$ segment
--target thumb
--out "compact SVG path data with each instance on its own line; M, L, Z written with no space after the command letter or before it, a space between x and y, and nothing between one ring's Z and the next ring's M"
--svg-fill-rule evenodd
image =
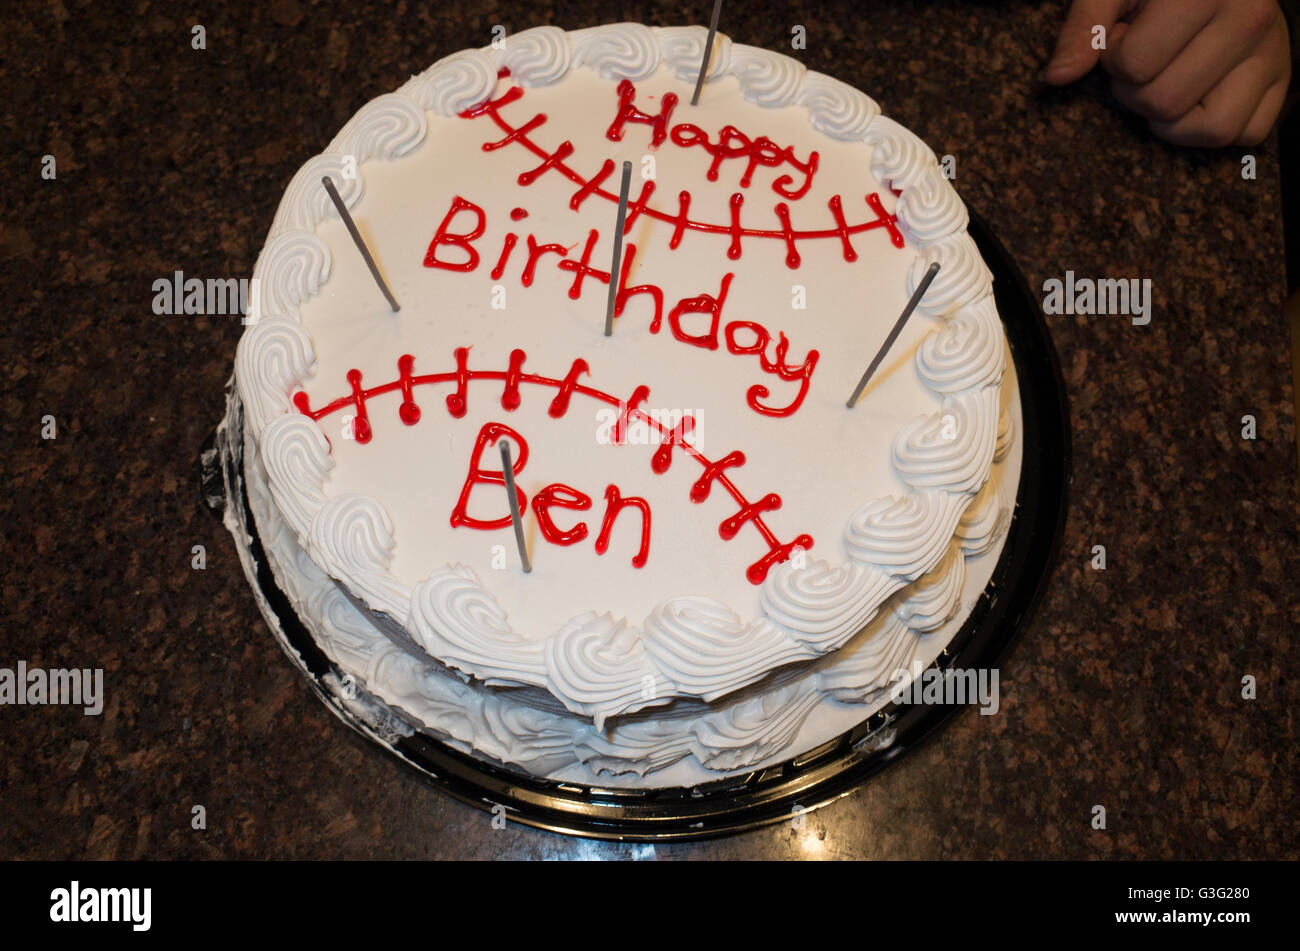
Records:
M1132 0L1074 0L1069 10L1051 58L1042 73L1042 79L1053 85L1064 85L1077 81L1087 74L1100 60L1102 50L1094 48L1094 29L1100 25L1109 32L1116 23L1136 5Z

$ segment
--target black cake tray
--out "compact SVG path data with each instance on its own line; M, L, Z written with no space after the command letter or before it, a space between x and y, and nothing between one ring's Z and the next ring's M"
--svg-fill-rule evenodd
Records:
M427 782L453 797L489 812L504 806L505 818L534 827L581 836L632 841L684 840L737 832L788 819L838 799L911 752L966 709L955 705L891 704L827 744L777 765L690 788L634 790L548 781L459 752L427 735L385 736L338 697L340 672L315 642L278 587L267 564L243 488L239 439L233 439L234 451L221 453L215 431L200 453L199 470L203 504L216 514L233 516L249 536L257 586L278 621L292 659L305 671L315 692L342 721ZM1001 555L989 583L963 626L932 666L971 669L998 667L1025 630L1050 578L1065 523L1071 449L1067 405L1058 358L1037 302L1016 266L982 218L972 213L969 230L994 276L995 298L1006 329L1020 388L1022 467L1015 507Z

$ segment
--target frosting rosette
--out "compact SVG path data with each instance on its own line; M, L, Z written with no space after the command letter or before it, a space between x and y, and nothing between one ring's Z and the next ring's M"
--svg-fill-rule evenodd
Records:
M327 501L321 484L335 463L329 451L329 443L317 423L304 416L295 414L278 417L267 426L261 444L261 457L268 473L271 493L289 526L301 537L308 536L314 518Z
M857 561L876 566L898 579L910 582L937 563L947 546L964 501L954 501L946 493L918 492L909 495L874 500L858 510L847 524L845 538L850 555Z
M606 717L670 701L671 697L666 684L650 664L640 644L637 630L608 614L600 615L589 612L572 620L546 642L544 652L551 691L572 711L592 716L597 730L602 729Z
M794 641L776 623L761 619L747 625L731 610L717 601L700 597L680 597L659 604L643 624L642 639L645 649L665 676L675 684L681 693L709 701L723 695L779 666L809 657L811 653Z
M622 23L604 27L576 31L571 34L574 64L588 66L607 79L641 80L651 75L659 63L660 49L654 34L647 26L634 23Z
M541 644L526 641L513 631L503 609L469 566L455 565L432 573L411 592L410 615L416 640L423 649L449 666L491 684L519 683L526 676L530 682L545 683L547 670Z
M371 609L387 613L402 624L408 618L405 591L388 570L394 546L393 528L387 512L371 498L357 493L348 493L331 498L318 512L310 529L310 546L312 553L332 577L349 579L352 587Z
M862 92L834 78L818 73L807 73L803 79L798 98L798 103L808 109L811 124L824 133L835 138L849 140L861 139L880 112L878 105Z
M993 388L947 396L940 412L917 420L899 432L894 445L894 464L903 480L917 490L943 490L947 492L973 494L988 480L995 446L998 392Z
M412 78L399 90L400 94L411 99L422 108L440 117L452 117L486 100L497 84L497 68L491 57L480 51L463 51L438 61L422 73Z
M512 77L523 86L543 86L556 81L569 71L571 60L571 50L567 34L562 29L552 26L539 26L508 36L503 50L496 51L496 61L500 67L509 69Z
M979 556L990 550L1005 532L1010 520L1010 511L999 485L990 480L970 502L957 526L956 535L961 543L962 550L969 556Z
M903 126L885 116L880 116L873 120L864 133L864 141L872 147L871 171L883 183L900 190L906 190L926 171L937 167L937 160L932 150Z
M427 132L427 123L424 110L409 98L398 93L391 93L375 98L353 117L331 144L330 151L353 155L358 163L372 159L389 160L406 155L421 145Z
M929 387L940 393L949 394L978 389L999 383L1005 370L1005 344L1000 321L991 297L962 308L923 341L916 354L916 368Z
M979 300L991 292L992 276L968 233L962 232L927 245L914 263L908 277L907 287L909 294L915 290L931 264L937 262L941 269L918 305L918 311L933 316L947 316L962 306Z
M958 612L965 575L965 560L958 546L951 543L948 549L937 565L908 588L907 595L895 608L895 612L914 632L925 633L938 629Z
M696 81L703 58L708 31L702 26L660 28L658 32L663 54L663 62L679 78L692 82ZM728 73L732 44L730 38L717 32L710 55L707 78L711 79Z
M920 245L925 245L959 232L965 232L969 222L969 214L964 204L937 165L928 165L919 170L897 201L896 214L907 235Z
M329 278L331 263L329 248L314 234L306 231L287 231L270 240L263 249L254 268L254 274L258 289L257 312L250 311L248 318L250 323L269 318L283 318L294 322L298 321L300 305L318 293L323 282Z
M743 94L746 99L764 106L775 107L793 105L797 100L800 87L807 68L795 60L754 47L735 47L731 54L729 72L739 80Z
M763 614L793 631L796 640L818 650L837 644L863 627L874 616L877 606L898 586L889 576L869 566L850 560L833 567L820 559L801 568L790 562L782 563L773 570L763 588L761 598Z
M261 431L273 420L290 410L290 394L307 377L315 371L316 362L311 340L296 322L279 318L259 320L244 333L236 350L235 373L244 395L244 409L251 424Z
M313 231L319 223L330 217L338 218L338 212L322 184L323 177L330 177L346 207L351 210L361 198L364 189L362 177L355 169L354 158L350 155L328 153L312 157L293 177L278 207L271 231L272 238L287 231Z

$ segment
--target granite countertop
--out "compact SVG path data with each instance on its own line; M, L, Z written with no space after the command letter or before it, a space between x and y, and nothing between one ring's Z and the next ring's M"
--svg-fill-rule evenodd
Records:
M198 504L195 455L219 418L241 324L237 317L155 316L152 283L177 271L204 278L249 276L285 184L361 105L447 53L488 42L492 25L577 27L625 18L661 24L707 19L708 7L571 3L325 4L283 0L192 20L172 3L102 3L80 9L56 0L10 4L1 15L5 199L0 245L8 306L0 463L2 666L104 667L106 704L98 717L67 707L0 707L4 749L0 858L445 857L1297 858L1296 631L1300 623L1296 441L1282 304L1284 267L1276 144L1255 149L1258 177L1244 181L1240 151L1190 152L1162 144L1110 101L1100 76L1059 92L1036 84L1066 4L876 1L867 19L852 5L731 3L721 26L735 40L787 51L793 23L807 27L806 64L861 87L958 166L957 188L998 233L1034 288L1063 273L1151 279L1156 309L1147 327L1117 317L1049 318L1069 394L1074 441L1073 492L1059 564L1032 627L1002 671L1000 715L962 714L938 739L807 821L709 842L643 847L576 840L519 827L494 832L488 815L437 794L352 736L315 697L264 626L224 528ZM1107 831L1090 828L1093 804L1107 807ZM1093 545L1106 546L1107 570L1090 569ZM40 177L43 155L56 156L57 179ZM1256 678L1257 699L1240 698L1244 675ZM190 46L194 24L205 26L206 50ZM1257 419L1257 439L1241 438L1245 414ZM192 829L193 806L206 808L207 829ZM41 438L44 416L56 418L57 439ZM194 545L204 546L206 568L192 568Z

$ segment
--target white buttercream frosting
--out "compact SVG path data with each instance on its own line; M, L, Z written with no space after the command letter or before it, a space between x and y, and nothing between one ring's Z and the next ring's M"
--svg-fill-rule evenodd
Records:
M660 28L657 32L662 52L662 61L679 78L694 83L697 79L707 39L707 29L701 26ZM726 75L730 67L732 43L729 37L719 33L715 38L710 54L707 76L713 78Z
M826 135L840 139L862 139L880 113L879 106L864 93L834 78L817 73L805 73L797 100L799 104L808 110L811 125Z
M300 305L317 294L330 273L331 257L328 247L313 233L305 231L286 231L269 241L261 252L255 270L259 277L259 314L249 314L250 319L279 317L297 323Z
M867 129L864 136L865 140L872 147L871 172L883 183L904 191L909 188L922 176L927 176L929 171L937 167L937 160L932 150L905 128L886 116L879 116Z
M525 642L511 628L504 612L471 569L460 564L433 573L413 591L411 605L414 631L421 646L433 656L458 669L488 683L517 681L526 674L540 681L547 673L541 644Z
M248 329L241 339L236 352L236 373L241 385L248 422L260 433L276 418L291 411L290 393L315 369L315 359L311 340L298 323L283 319L265 319L257 322Z
M311 231L327 216L337 217L338 213L322 183L324 177L330 178L347 208L353 209L364 192L362 177L353 170L354 157L349 153L330 153L316 156L308 160L291 181L280 203L271 232L272 238L288 231ZM361 134L354 129L354 135Z
M548 85L561 79L570 69L572 57L569 35L562 29L551 26L540 26L506 37L504 49L493 51L499 67L509 69L513 78L524 86L539 86Z
M380 96L368 103L348 122L329 147L330 151L354 156L358 162L374 159L391 160L408 154L421 145L427 132L426 107L405 96L394 93Z
M589 67L607 79L641 80L651 75L659 64L660 48L655 33L648 27L631 22L608 27L597 27L574 31L571 35L574 65Z
M497 83L496 65L491 56L482 51L464 51L440 60L424 72L413 78L398 91L400 95L408 98L421 108L440 117L452 117L486 99Z
M334 465L328 441L315 422L300 414L288 414L275 418L264 430L261 445L261 457L268 473L271 493L287 523L302 539L309 535L313 521L326 502L323 481Z
M733 45L727 72L739 79L744 96L752 102L769 107L779 107L793 105L798 99L801 84L807 71L804 65L793 59L764 49L738 45Z
M883 430L865 406L856 411L878 454L891 442L888 464L841 514L842 540L821 532L814 560L776 564L748 603L669 590L646 612L591 602L577 577L548 576L546 598L571 597L568 620L539 626L505 608L498 589L519 609L518 580L479 574L466 564L430 564L416 578L395 573L400 552L426 547L418 527L395 519L355 476L355 447L294 409L291 393L308 384L315 406L344 391L336 369L356 343L321 300L333 299L339 269L355 275L354 250L322 238L336 213L318 182L330 174L349 207L376 229L387 210L367 206L366 176L386 195L406 164L426 160L428 142L478 157L484 128L449 136L442 125L498 90L498 68L529 90L559 88L586 70L609 81L693 83L705 30L618 24L567 33L547 26L507 37L502 47L454 54L365 107L291 180L257 266L265 317L246 331L236 359L236 379L275 507L313 562L365 607L395 622L425 657L403 654L402 638L386 642L382 669L406 703L428 707L427 727L470 747L544 773L572 761L615 772L660 770L690 755L710 769L736 769L787 747L821 697L865 699L879 691L884 663L915 650L895 641L939 627L959 612L964 557L990 551L1005 531L1008 507L996 492L986 497L992 467L1014 444L1015 418L1000 396L1007 355L986 267L967 233L967 211L937 166L932 152L862 93L782 55L736 44L719 34L710 60L708 91L696 116L725 114L728 94L767 109L801 108L805 132L793 145L798 156L821 149L826 180L843 177L845 199L873 189L848 177L848 147L864 148L860 174L902 190L894 209L909 245L891 271L890 300L904 301L932 260L943 266L918 311L941 322L927 330L914 318L915 379L906 410ZM823 351L818 372L854 379L856 367L822 369L851 355L838 326L808 335L777 313L757 310L729 301L732 317L751 317ZM756 382L730 356L719 374L699 377L705 412L732 412L728 397ZM812 673L793 686L743 699L745 691L775 671L835 656L845 652L846 671ZM717 705L734 696L725 719L687 718L685 730L640 719L683 698ZM569 712L563 715L474 693L501 685L544 689ZM529 348L529 366L559 377L576 351L565 323L552 348ZM319 611L339 632L338 648L351 658L361 650L348 627L357 605L331 596ZM814 434L842 423L842 399L818 398L819 388L801 411ZM721 273L710 236L691 233L685 240L700 275ZM406 436L377 398L371 408L377 443ZM392 367L399 352L390 324L375 324L373 347ZM551 110L546 122L560 130L577 121L603 133L609 114L565 116ZM331 339L328 384L315 389L317 332ZM768 267L752 238L735 269L741 279ZM784 470L753 458L754 492ZM445 364L449 352L414 348L418 366ZM772 194L757 181L747 194L758 215ZM399 297L416 287L390 255ZM881 249L861 235L853 239L860 256L885 255ZM876 630L870 650L848 648L864 629ZM436 415L442 396L422 391L423 413ZM448 695L444 667L470 679ZM704 204L700 213L725 222L725 206ZM808 284L811 294L826 293L843 277ZM536 213L538 185L516 197ZM650 253L659 237L630 234ZM668 299L706 289L689 283ZM443 310L430 325L457 319ZM886 328L896 313L873 315ZM799 490L782 490L790 507ZM425 241L437 223L424 219ZM629 586L643 578L627 568Z
M914 263L907 284L909 294L913 292L931 264L936 262L940 264L940 271L923 296L918 306L920 312L935 316L947 316L964 305L978 300L991 292L991 275L969 234L961 232L926 245Z
M958 232L965 232L969 221L968 211L954 189L950 186L937 166L927 165L914 175L898 201L896 212L905 232L916 242L924 246Z

